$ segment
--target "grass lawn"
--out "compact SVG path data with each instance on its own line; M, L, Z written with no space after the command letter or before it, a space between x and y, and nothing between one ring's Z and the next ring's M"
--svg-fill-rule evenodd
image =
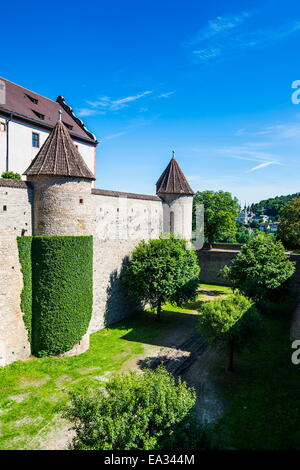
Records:
M0 449L38 449L48 438L50 431L55 431L62 407L68 399L68 391L89 387L95 388L105 384L108 375L130 366L131 361L144 353L146 344L160 346L164 346L164 339L173 332L181 333L188 322L193 330L196 320L195 311L203 301L232 293L229 287L201 284L197 301L178 308L169 304L164 307L161 323L154 321L154 313L144 312L91 335L91 347L87 352L79 356L70 358L33 358L25 362L16 362L0 369ZM221 436L225 446L240 449L300 449L300 367L292 365L289 337L290 317L292 308L291 304L277 304L276 312L265 316L266 330L265 338L259 350L241 353L235 358L236 371L233 375L224 372L225 362L224 358L219 359L212 372L216 379L217 389L227 405L227 411L217 425L217 431Z
M156 322L152 312L144 312L91 335L90 339L91 343L90 350L79 356L68 358L32 358L25 362L16 362L0 369L0 449L37 449L42 441L53 428L60 414L61 407L67 402L69 391L87 387L95 388L104 383L108 374L118 371L127 360L144 352L144 343L157 344L157 338L171 329L179 328L184 320L184 316L178 317L178 313L193 313L194 304L191 306L187 305L183 308L175 308L171 305L165 305L161 323Z
M225 376L220 370L215 373L223 376L223 386L221 390L229 405L226 413L217 426L218 430L225 439L227 446L238 449L261 450L300 450L300 367L291 364L291 355L292 351L289 339L289 334L293 304L291 298L291 304L279 312L265 316L266 331L265 338L259 350L239 354L236 361L236 373Z

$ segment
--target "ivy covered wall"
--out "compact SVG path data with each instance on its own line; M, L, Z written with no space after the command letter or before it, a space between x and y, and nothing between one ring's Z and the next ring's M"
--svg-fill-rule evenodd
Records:
M24 287L21 297L21 306L24 313L24 321L29 333L33 354L39 356L60 354L69 350L78 342L86 332L92 315L93 291L93 241L91 236L35 236L33 237L20 237L18 241L20 260L22 267Z

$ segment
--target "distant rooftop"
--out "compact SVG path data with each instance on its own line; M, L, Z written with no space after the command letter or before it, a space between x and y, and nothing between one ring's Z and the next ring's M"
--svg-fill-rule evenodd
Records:
M98 143L96 137L90 132L86 128L84 124L74 113L71 107L68 106L62 96L58 96L55 102L30 90L16 84L0 76L0 80L5 83L5 103L0 105L0 114L12 115L17 120L28 122L36 126L50 130L55 126L59 109L63 110L62 120L70 132L71 136L95 145Z

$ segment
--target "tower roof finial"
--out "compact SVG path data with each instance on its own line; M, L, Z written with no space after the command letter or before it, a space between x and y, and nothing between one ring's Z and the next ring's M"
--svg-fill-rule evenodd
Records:
M58 121L61 121L62 119L62 111L60 108L58 111Z
M173 149L172 154L172 158L175 158L175 151Z

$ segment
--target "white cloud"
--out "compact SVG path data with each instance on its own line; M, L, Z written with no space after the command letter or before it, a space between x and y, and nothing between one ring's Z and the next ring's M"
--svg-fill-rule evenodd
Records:
M170 92L163 93L158 96L158 98L167 98L174 94L175 93L174 91L170 91Z
M208 60L221 55L221 49L218 47L210 47L206 48L197 50L193 50L193 53L196 58L203 61Z
M106 136L101 139L102 141L106 141L114 139L122 136L128 133L126 132L128 131L123 131L113 134L111 134Z
M152 91L145 91L143 93L131 96L126 97L118 100L112 101L111 101L110 105L110 109L113 110L120 109L128 105L127 104L127 103L138 100L139 99L143 97L152 93Z
M96 109L82 108L78 110L77 115L81 117L85 117L94 115L99 114L97 110Z
M258 165L254 167L247 171L247 172L251 172L256 171L260 169L265 168L271 165L277 164L279 163L272 161L268 161L270 162L265 162Z
M225 17L219 16L213 20L210 20L206 26L198 31L194 38L187 42L185 45L192 49L193 61L203 62L235 53L246 48L265 47L285 39L291 35L300 31L300 20L297 19L272 29L268 28L268 24L265 28L257 29L253 29L253 26L241 28L245 21L258 12L242 12L236 15L232 15Z
M105 96L98 99L94 101L88 100L86 102L91 108L84 108L79 110L78 113L79 116L88 116L98 114L104 114L109 111L116 111L128 106L130 103L140 99L152 93L153 92L148 90L139 94L128 96L117 100L113 100L109 97Z
M279 138L300 138L300 125L297 123L290 123L288 124L278 124L266 126L260 129L249 131L245 129L240 129L234 133L237 136L267 136Z
M219 37L232 31L237 27L242 24L245 20L251 16L251 12L242 12L237 15L230 15L225 17L219 16L214 19L209 21L206 27L203 28L198 31L194 38L187 42L187 45L192 46L209 39Z

